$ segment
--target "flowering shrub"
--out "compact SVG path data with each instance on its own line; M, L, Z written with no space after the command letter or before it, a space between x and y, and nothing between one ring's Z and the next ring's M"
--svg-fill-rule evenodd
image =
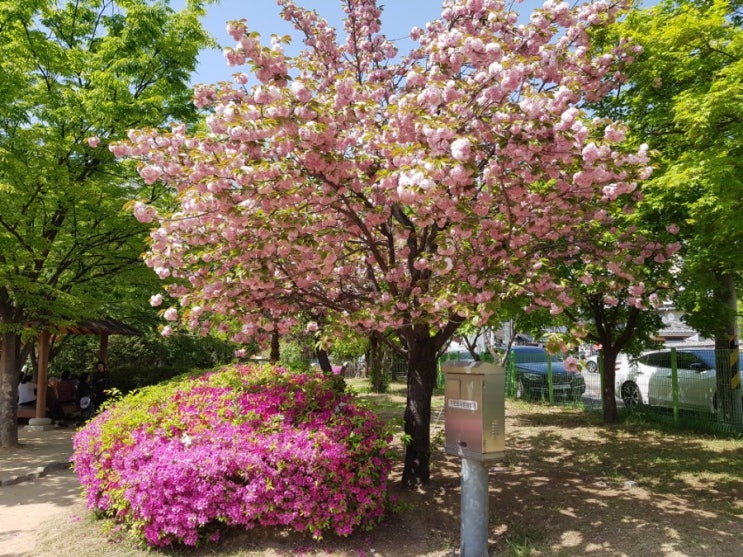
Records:
M370 529L380 521L387 503L387 480L391 465L388 447L390 439L381 420L373 413L354 404L351 396L343 393L322 375L293 373L273 366L233 366L195 378L153 387L127 397L86 425L74 438L73 464L84 489L89 507L124 525L147 544L161 546L176 543L194 545L202 539L217 540L221 529L232 526L285 525L319 539L326 530L345 536L357 528Z

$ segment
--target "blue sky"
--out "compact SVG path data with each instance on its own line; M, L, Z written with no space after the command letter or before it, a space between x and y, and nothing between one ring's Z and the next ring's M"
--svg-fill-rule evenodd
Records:
M207 6L207 15L203 21L205 28L223 46L232 46L233 42L225 30L227 20L246 19L249 29L257 31L262 35L264 44L269 44L271 34L294 34L293 28L279 17L279 9L274 0L221 0L219 4ZM383 30L389 39L402 39L407 36L411 28L417 26L423 28L427 22L437 18L441 12L442 0L379 0L384 7L382 16ZM228 67L220 49L204 51L200 54L197 72L192 79L192 83L214 83L224 80L230 80L236 69ZM315 10L337 28L341 28L343 15L340 0L297 0L298 5ZM518 9L526 14L531 12L531 7L541 4L543 0L528 0ZM175 10L184 6L184 0L171 0L171 5ZM404 53L410 49L401 40L400 51ZM295 40L296 52L301 45L299 40Z
M221 0L219 4L207 6L207 15L203 22L206 29L223 46L232 46L234 42L225 31L226 21L246 18L249 29L257 31L262 35L264 44L269 44L271 34L294 34L293 28L280 18L275 0ZM382 0L385 6L382 19L385 33L390 38L401 38L407 36L411 28L415 26L424 27L426 22L436 18L440 15L441 0ZM228 67L220 49L200 53L197 73L191 80L195 83L213 83L223 80L230 80L235 68ZM341 2L337 0L298 0L296 4L315 10L337 28L341 28L342 20ZM171 5L178 10L184 3L180 0L172 0ZM294 40L299 50L300 40ZM408 48L400 48L404 52Z

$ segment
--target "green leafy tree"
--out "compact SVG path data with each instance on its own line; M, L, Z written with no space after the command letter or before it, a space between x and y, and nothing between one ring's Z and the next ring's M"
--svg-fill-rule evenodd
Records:
M637 354L655 343L654 334L663 326L657 310L644 303L637 306L627 301L633 298L628 288L618 289L616 299L607 304L606 295L597 289L587 289L578 293L577 303L564 311L561 321L572 327L582 341L599 346L602 360L602 385L601 394L604 424L614 423L618 419L616 400L616 372L619 353ZM654 284L648 292L651 296L667 289L668 283L656 282L652 277Z
M143 189L126 165L116 164L108 148L109 142L122 139L131 127L166 123L170 119L189 122L195 117L188 80L196 64L198 50L212 42L198 21L208 0L188 0L184 10L176 12L163 1L123 0L102 2L98 0L27 0L0 4L0 227L0 447L17 444L16 409L18 358L24 339L34 339L39 330L104 313L121 304L117 300L150 282L141 272L139 254L145 249L144 228L121 209L133 197L157 198L156 188Z
M741 166L743 162L743 31L741 27L741 6L739 1L713 0L704 2L668 0L652 7L633 11L626 19L604 30L606 45L615 44L618 36L629 39L643 48L626 72L628 80L615 96L606 97L599 110L613 117L619 116L632 127L634 141L648 143L657 153L658 168L645 187L645 210L649 220L679 225L683 264L678 280L682 288L675 302L685 311L687 323L707 336L715 337L717 349L728 349L736 336L736 293L741 283L740 251L743 227L740 211L743 189ZM734 390L736 369L729 365L729 358L719 358L717 391L722 420L743 422L739 387Z
M185 372L191 369L205 369L231 362L235 359L236 345L228 341L212 336L206 337L191 335L173 335L166 337L154 330L146 331L140 336L115 335L110 337L107 349L108 357L107 367L112 373L119 369L138 369L140 375L146 375L148 371L158 368L169 368ZM99 340L97 336L83 335L66 335L55 349L55 354L50 359L50 374L57 375L66 370L72 373L92 372L99 355Z

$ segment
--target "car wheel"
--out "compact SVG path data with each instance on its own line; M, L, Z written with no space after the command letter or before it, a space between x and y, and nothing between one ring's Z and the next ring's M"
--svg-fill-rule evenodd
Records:
M623 402L626 407L638 407L642 405L642 398L638 386L632 382L627 382L622 385L620 394Z
M593 373L597 372L598 370L598 363L592 360L590 360L586 362L586 368L588 372Z

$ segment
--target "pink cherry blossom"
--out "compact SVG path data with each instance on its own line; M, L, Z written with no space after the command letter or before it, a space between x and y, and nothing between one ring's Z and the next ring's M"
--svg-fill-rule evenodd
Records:
M613 125L609 125L605 130L605 138L609 141L616 143L620 142L624 139L625 135L624 131L621 127Z
M571 303L570 284L556 276L562 265L583 265L603 271L612 263L610 277L579 273L586 288L600 289L613 304L644 270L632 261L666 260L672 255L667 247L636 239L634 231L618 231L617 220L632 212L638 201L638 184L651 170L647 145L633 151L622 142L623 124L592 117L583 102L600 100L622 82L615 70L637 54L631 45L619 43L610 57L594 54L591 29L619 18L630 2L598 2L573 7L551 0L527 23L500 0L446 0L441 18L414 32L416 46L405 56L380 32L381 6L374 0L347 0L342 38L318 12L301 8L293 0L280 0L282 16L302 36L303 51L289 58L275 42L265 46L245 21L230 24L236 60L258 80L251 87L227 83L195 87L194 104L210 109L197 129L134 130L112 151L141 162L141 178L170 188L175 205L140 202L157 208L146 262L166 282L165 289L182 311L169 314L176 325L198 330L215 330L240 342L267 341L271 330L289 331L308 315L321 319L324 336L351 329L368 334L396 334L412 354L432 354L464 321L494 314L513 298L557 312ZM410 361L412 373L435 379L433 362ZM617 241L604 243L598 230L615 235ZM138 216L148 214L135 204Z
M133 213L139 222L146 223L152 222L157 216L157 211L153 206L144 204L143 202L137 201L134 205Z
M171 307L166 310L163 315L164 318L169 321L174 321L178 319L178 313L177 309Z
M454 141L451 146L451 152L454 159L458 161L467 161L471 156L471 145L469 139L465 138L459 138Z
M604 298L604 303L608 306L612 307L616 306L619 302L618 298L615 296L609 295L605 295Z
M564 361L564 366L565 370L575 372L579 371L579 363L576 358L572 356L568 356Z
M140 169L140 174L147 185L148 184L153 184L162 174L162 169L156 166L150 165L146 165Z

